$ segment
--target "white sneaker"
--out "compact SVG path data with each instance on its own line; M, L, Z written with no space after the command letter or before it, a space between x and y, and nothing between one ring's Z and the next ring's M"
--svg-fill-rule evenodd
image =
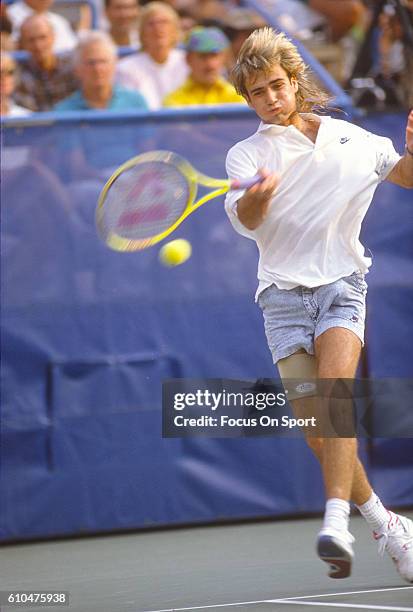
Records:
M317 544L317 552L320 559L327 563L330 567L329 577L334 578L347 578L351 573L351 567L354 555L352 545L355 540L349 531L340 531L329 528L322 528L318 535Z
M413 521L407 518L389 511L389 521L384 524L383 528L376 532L373 532L374 537L378 542L379 548L379 552L382 556L386 550L388 552L395 564L400 576L408 582L413 583Z

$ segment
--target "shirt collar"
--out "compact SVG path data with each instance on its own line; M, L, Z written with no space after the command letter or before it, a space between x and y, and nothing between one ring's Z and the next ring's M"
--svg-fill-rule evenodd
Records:
M261 132L270 129L276 134L280 134L289 129L293 128L297 129L292 125L286 126L274 124L265 123L261 121L259 126L257 132ZM327 119L328 120L332 118L330 116L322 115L316 115L320 119L320 123L324 123ZM315 115L314 113L301 113L301 116L305 117L308 116L310 117Z

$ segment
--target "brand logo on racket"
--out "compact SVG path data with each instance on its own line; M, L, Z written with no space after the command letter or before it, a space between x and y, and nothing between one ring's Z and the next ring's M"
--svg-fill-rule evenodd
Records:
M162 199L165 195L165 191L160 183L160 177L159 172L148 170L141 175L138 181L128 192L125 199L126 203L132 207L123 211L118 218L117 225L118 230L130 228L139 225L156 223L164 220L168 217L169 211L169 207Z
M149 195L152 197L156 198L160 197L164 195L164 191L162 187L159 183L160 177L159 172L151 171L147 171L139 178L139 182L135 185L132 188L129 192L127 197L128 201L137 200L143 196L145 190L149 188L151 191Z
M116 225L118 229L125 228L129 228L136 225L144 223L151 223L164 220L168 215L169 211L166 205L162 204L159 204L143 210L138 210L126 211L121 214Z

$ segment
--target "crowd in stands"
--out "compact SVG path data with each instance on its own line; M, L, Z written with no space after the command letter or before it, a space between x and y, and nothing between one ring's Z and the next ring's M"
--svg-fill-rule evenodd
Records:
M98 109L156 109L191 105L232 103L246 104L230 84L230 69L243 42L254 29L265 25L264 18L247 8L241 0L91 0L97 18L93 24L83 9L91 9L88 3L80 10L78 22L74 28L59 10L59 0L15 0L1 3L1 116L20 116L32 112ZM354 56L340 79L344 85L350 76L357 52L368 31L377 3L369 0L263 0L262 6L286 31L308 43L310 50L314 51L314 41L320 41L321 48L338 48L340 58L352 49ZM381 7L376 26L376 72L388 79L400 79L409 63L406 57L404 27L394 6L401 5L408 15L413 28L413 0L378 0Z

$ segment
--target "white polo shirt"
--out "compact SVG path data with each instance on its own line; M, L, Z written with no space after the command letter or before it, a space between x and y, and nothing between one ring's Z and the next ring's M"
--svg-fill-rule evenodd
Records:
M267 287L274 283L279 289L291 289L299 285L311 288L333 282L358 270L366 273L372 260L364 255L364 248L359 239L361 225L379 183L384 180L400 158L390 139L374 135L351 123L322 115L315 144L293 125L287 127L261 123L256 133L232 147L228 153L226 163L227 174L231 178L247 178L255 175L260 167L279 174L282 180L275 192L265 221L255 230L249 230L242 225L237 216L237 203L245 191L231 191L226 195L225 208L231 222L237 232L256 241L259 251L258 279L259 283L256 298Z

